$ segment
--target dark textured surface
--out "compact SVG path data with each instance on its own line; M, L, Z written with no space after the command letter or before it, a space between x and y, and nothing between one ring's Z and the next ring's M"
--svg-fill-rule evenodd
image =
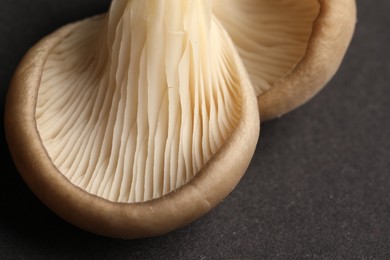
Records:
M2 119L0 125L0 259L131 259L135 258L204 259L228 258L311 259L390 259L390 48L390 1L384 0L369 1L358 0L359 22L352 45L340 70L324 91L305 106L277 120L262 125L262 136L252 163L245 176L235 191L224 202L205 217L185 228L162 237L144 240L124 241L99 237L82 231L64 222L53 214L35 198L20 178L10 157L5 139ZM0 5L0 111L3 116L5 94L14 69L28 48L41 38L63 24L104 11L110 1L77 0L1 0Z

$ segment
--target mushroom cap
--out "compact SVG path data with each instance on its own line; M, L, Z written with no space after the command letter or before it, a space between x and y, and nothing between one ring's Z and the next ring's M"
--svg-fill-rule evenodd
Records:
M37 126L36 109L39 90L41 84L43 69L50 53L56 45L72 31L77 29L89 20L68 25L48 36L42 40L27 53L16 70L7 95L5 117L6 135L12 157L22 177L38 198L57 214L69 222L81 228L91 232L107 236L128 239L155 236L163 234L184 226L205 214L230 194L241 178L248 166L255 149L259 133L259 117L257 101L246 71L237 53L233 50L231 54L237 66L237 75L241 89L242 106L237 124L222 146L195 176L186 184L162 197L143 202L131 203L122 203L110 201L89 193L70 182L59 170L53 162L43 142Z
M215 0L215 6L216 15L231 35L234 42L239 47L241 56L249 72L252 82L257 90L261 120L263 121L279 117L291 111L305 103L318 93L336 73L340 65L352 38L356 22L356 5L355 0L327 0L283 1L279 2L246 0L245 1L227 0L229 1ZM280 65L287 66L284 70L275 72L275 77L263 82L259 79L261 72L267 69L274 70L275 60L271 60L272 56L284 55L287 62ZM264 37L259 37L253 42L254 37L247 30L237 29L237 16L247 25L252 25L250 30L256 35L263 28L268 28L268 36L266 44L262 42ZM258 54L258 46L266 46L265 51L261 52L265 56L270 55L269 59L254 59ZM299 31L298 45L292 39L294 33ZM229 9L229 2L236 5L234 9ZM258 13L266 16L263 20L260 16L256 21ZM273 18L271 9L278 17ZM294 55L288 55L291 48ZM285 17L287 12L292 17Z

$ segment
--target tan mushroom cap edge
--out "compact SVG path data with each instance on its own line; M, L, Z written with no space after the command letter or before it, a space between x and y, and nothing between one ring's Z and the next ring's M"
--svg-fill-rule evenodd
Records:
M111 202L90 194L77 187L61 174L51 160L43 144L37 129L35 114L36 102L44 64L52 48L71 31L76 29L82 22L66 26L43 39L28 52L20 64L14 76L7 96L5 117L6 135L11 154L18 169L24 180L41 201L57 214L69 222L83 229L94 233L111 237L130 239L155 236L163 234L184 226L205 214L220 202L232 191L239 181L247 168L254 152L259 134L259 117L257 100L246 72L237 53L234 54L242 88L242 103L241 116L235 128L222 147L190 182L176 190L160 198L145 202L132 204Z
M310 37L305 55L300 61L287 75L280 79L267 91L258 97L261 116L261 120L264 121L278 117L283 115L302 105L318 93L328 82L336 72L340 65L352 38L356 22L356 4L355 0L317 0L320 4L320 11L313 25L312 33Z

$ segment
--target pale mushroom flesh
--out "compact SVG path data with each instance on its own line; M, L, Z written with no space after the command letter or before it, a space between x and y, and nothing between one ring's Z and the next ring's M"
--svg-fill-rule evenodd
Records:
M307 46L312 32L314 22L320 11L320 3L316 0L285 0L281 1L253 0L213 0L213 11L226 29L234 42L249 74L257 95L259 96L271 88L275 82L287 75L300 61L306 53Z
M62 174L75 185L92 194L114 202L143 202L163 196L189 182L224 144L238 122L242 106L239 79L235 62L232 55L235 51L227 33L213 14L210 1L135 1L113 1L109 14L84 21L52 49L43 68L42 81L39 88L36 112L37 127L50 158Z

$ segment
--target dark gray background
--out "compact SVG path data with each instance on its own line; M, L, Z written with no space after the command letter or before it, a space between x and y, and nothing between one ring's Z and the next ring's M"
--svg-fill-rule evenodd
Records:
M187 227L164 236L145 240L127 241L104 238L84 232L64 222L40 203L21 180L10 157L4 134L2 119L0 125L0 259L53 259L58 258L87 259L171 258L191 259L240 258L303 259L390 259L390 68L390 0L358 0L359 18L356 34L342 66L337 75L319 95L303 107L279 119L263 124L261 138L252 162L245 176L235 191L219 206L206 216ZM26 50L43 37L63 24L105 11L110 1L82 0L0 0L0 66L1 112L3 116L5 95L13 72Z

